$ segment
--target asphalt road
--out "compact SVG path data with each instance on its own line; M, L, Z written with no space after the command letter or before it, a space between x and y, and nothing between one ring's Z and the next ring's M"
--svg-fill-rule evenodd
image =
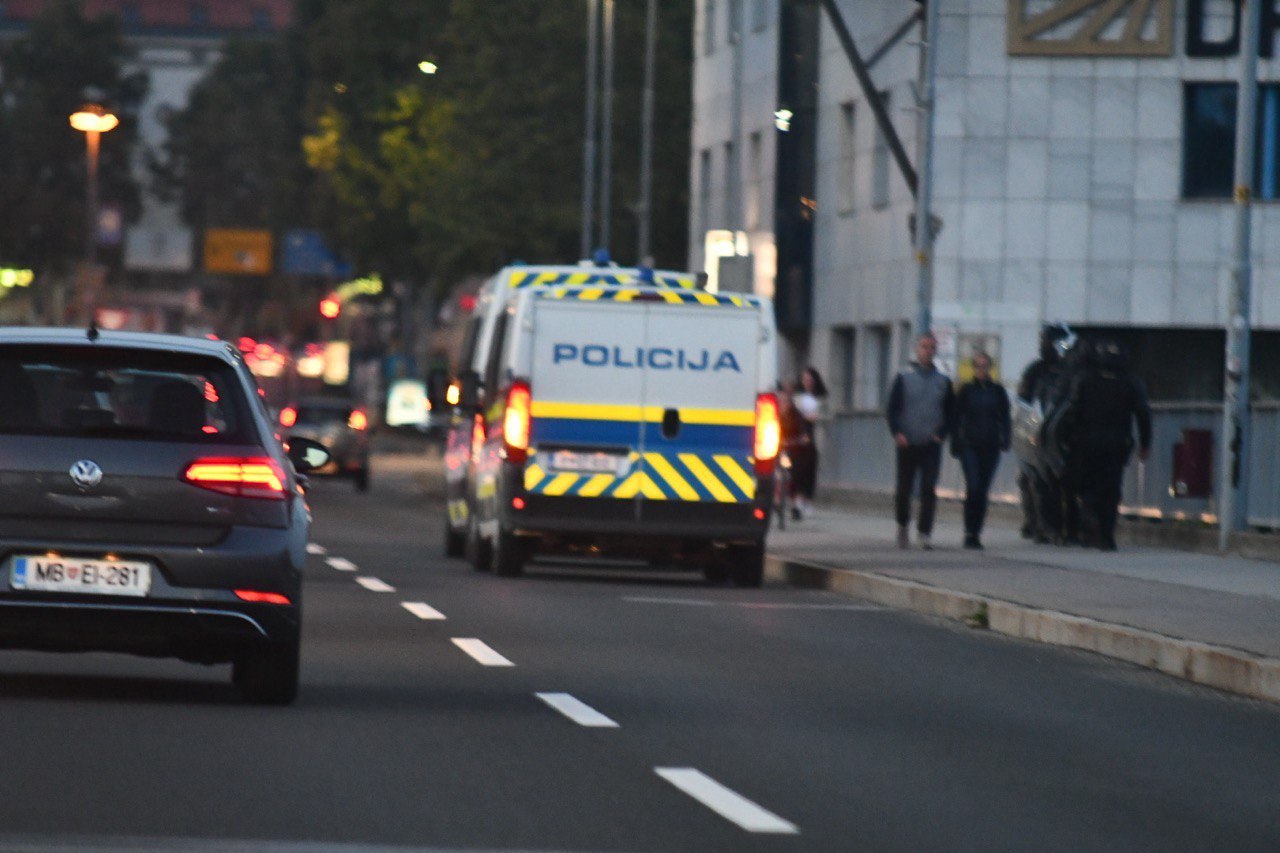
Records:
M0 653L0 851L474 849L519 850L1280 850L1280 708L1227 696L1101 659L966 630L825 593L774 587L753 591L708 587L693 576L623 567L537 566L519 580L499 579L440 556L440 502L421 488L415 459L379 457L372 493L359 495L348 482L319 482L313 491L316 545L305 590L303 685L298 703L286 709L245 706L230 685L229 669L113 656Z

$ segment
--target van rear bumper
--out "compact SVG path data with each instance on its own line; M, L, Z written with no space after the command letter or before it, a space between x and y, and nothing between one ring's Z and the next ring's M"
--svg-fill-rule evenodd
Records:
M524 495L525 508L518 511L504 506L502 525L520 535L543 535L550 534L579 535L590 538L637 537L692 539L717 542L762 542L767 530L767 508L755 503L732 504L534 495ZM757 508L766 510L765 519L756 518Z

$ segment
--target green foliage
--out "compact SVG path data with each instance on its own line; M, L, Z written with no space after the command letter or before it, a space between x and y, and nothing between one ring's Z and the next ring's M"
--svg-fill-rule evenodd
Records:
M0 100L0 253L0 263L53 271L64 269L82 255L85 236L86 155L84 134L69 127L68 117L90 99L105 104L122 119L119 128L101 136L99 180L101 200L120 204L128 217L136 214L139 196L129 174L130 153L137 136L136 111L146 90L146 78L122 73L122 64L128 57L116 18L86 19L81 0L49 0L26 34L0 47L0 65L4 70L3 96Z

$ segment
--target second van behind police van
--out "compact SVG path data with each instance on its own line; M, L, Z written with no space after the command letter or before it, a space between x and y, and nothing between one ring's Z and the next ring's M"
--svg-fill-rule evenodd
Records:
M515 576L533 554L575 554L649 557L702 568L711 579L727 576L741 586L760 586L772 492L772 475L780 440L776 398L776 335L769 301L752 296L714 294L685 287L657 287L638 282L622 286L540 285L523 289L496 314L479 383L484 399L475 421L469 528L472 559L478 568Z

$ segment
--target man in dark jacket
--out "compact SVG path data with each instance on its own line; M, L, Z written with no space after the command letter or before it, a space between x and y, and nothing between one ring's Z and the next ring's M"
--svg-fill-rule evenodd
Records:
M930 332L919 337L916 346L917 360L896 376L891 390L887 410L888 425L896 445L896 468L895 511L898 528L898 546L907 548L912 489L918 474L920 486L920 514L917 526L921 548L931 549L931 534L936 507L936 487L941 461L941 448L952 424L955 398L950 379L933 365L938 343Z
M1149 454L1152 436L1150 409L1144 385L1129 372L1124 352L1113 342L1101 342L1093 346L1089 363L1073 384L1062 429L1077 478L1077 489L1082 509L1082 527L1086 521L1096 530L1093 544L1104 550L1116 550L1115 531L1124 469L1134 446L1133 431L1137 425L1139 458L1145 460Z
M1005 387L991 379L991 357L980 351L972 356L974 379L962 386L957 396L955 410L955 427L952 433L951 452L961 463L966 485L964 512L965 533L964 548L982 549L980 537L987 510L989 488L1002 452L1009 450L1011 438L1010 403Z
M1020 463L1020 470L1017 482L1021 493L1023 513L1022 536L1039 542L1051 542L1057 534L1058 516L1054 511L1055 489L1051 478L1041 465L1022 459ZM1028 404L1039 402L1043 408L1062 376L1062 357L1057 345L1071 336L1070 330L1062 323L1042 325L1039 338L1039 358L1028 365L1019 381L1016 392L1019 399Z

